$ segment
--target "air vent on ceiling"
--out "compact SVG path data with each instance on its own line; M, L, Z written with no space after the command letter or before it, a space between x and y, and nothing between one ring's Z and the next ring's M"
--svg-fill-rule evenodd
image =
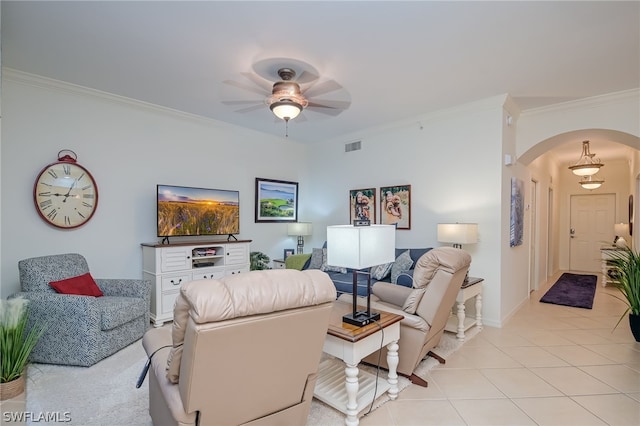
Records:
M353 142L345 144L345 152L347 152L356 151L361 149L361 141L357 141Z

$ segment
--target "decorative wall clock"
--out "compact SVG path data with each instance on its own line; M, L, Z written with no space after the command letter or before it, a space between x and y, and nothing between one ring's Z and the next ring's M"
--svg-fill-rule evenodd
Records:
M33 192L35 207L41 218L46 222L58 228L67 229L77 228L91 219L96 210L98 202L98 190L95 180L89 171L78 163L75 152L68 150L61 150L58 154L58 161L44 167L37 177L34 185Z

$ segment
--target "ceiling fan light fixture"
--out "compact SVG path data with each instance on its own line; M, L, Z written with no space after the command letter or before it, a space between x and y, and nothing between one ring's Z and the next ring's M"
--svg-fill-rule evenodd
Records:
M589 141L583 141L582 153L579 159L573 166L569 166L569 168L575 175L580 176L590 176L595 174L605 165L601 163L599 158L594 160L595 154L590 153Z
M599 188L604 182L604 180L600 179L593 179L596 177L592 175L588 176L584 176L579 182L580 185L585 189L591 190Z
M273 113L279 118L283 120L288 121L295 118L299 115L302 110L302 106L294 101L287 99L283 99L270 104L270 108Z

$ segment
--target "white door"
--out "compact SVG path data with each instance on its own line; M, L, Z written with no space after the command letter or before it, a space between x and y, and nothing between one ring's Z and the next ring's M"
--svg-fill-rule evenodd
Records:
M570 206L571 210L570 217L570 269L577 271L600 272L601 264L600 248L612 241L615 216L615 194L598 194L596 195L572 195Z

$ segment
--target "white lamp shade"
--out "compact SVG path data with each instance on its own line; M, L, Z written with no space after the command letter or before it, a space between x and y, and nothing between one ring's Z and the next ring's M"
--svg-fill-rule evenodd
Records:
M478 239L478 227L477 223L442 223L437 225L437 240L444 243L465 244L470 244L477 243Z
M617 223L619 224L614 224L614 232L616 236L624 236L628 235L629 229L629 225L626 223Z
M393 262L395 258L395 233L396 227L392 225L373 225L367 226L338 225L327 227L327 264L355 269L361 269L377 265Z
M305 236L312 235L312 224L307 222L297 222L288 224L288 236Z

